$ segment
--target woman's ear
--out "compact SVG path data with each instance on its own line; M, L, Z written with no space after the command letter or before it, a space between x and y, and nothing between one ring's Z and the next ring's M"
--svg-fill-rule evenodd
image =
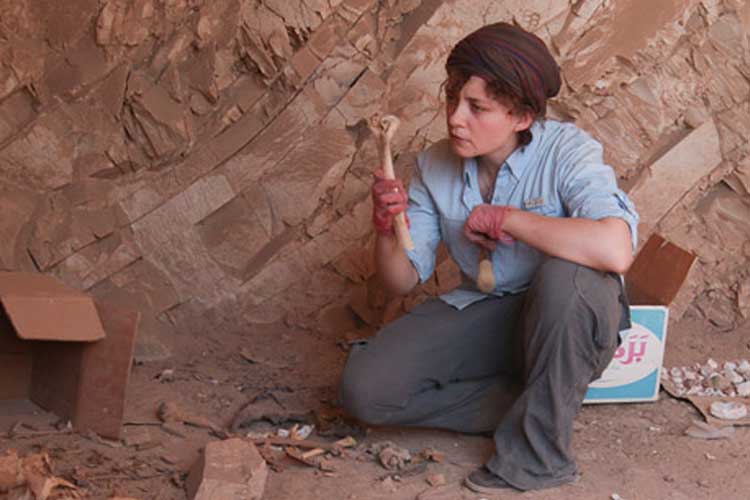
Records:
M526 130L530 127L533 122L533 117L531 113L527 111L523 112L514 111L513 115L515 119L514 128L514 132L520 132Z

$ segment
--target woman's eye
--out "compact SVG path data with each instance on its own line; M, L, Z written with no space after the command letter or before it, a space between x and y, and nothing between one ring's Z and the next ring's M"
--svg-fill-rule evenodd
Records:
M471 104L471 109L476 112L480 112L485 111L485 108L482 107L474 103Z

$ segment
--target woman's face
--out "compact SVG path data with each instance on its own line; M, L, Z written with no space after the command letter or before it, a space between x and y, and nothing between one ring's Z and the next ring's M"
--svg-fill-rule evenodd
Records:
M528 114L513 113L511 109L494 98L487 91L485 79L472 75L458 91L450 91L450 85L447 86L446 106L447 125L453 151L462 158L481 157L496 165L501 164L518 145L518 137L517 133L528 128L532 120Z

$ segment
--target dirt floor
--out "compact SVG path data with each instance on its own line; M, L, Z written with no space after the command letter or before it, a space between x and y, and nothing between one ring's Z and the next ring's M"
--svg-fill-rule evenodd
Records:
M76 485L82 498L185 499L185 475L206 442L220 438L206 428L175 423L163 428L156 412L162 401L177 405L183 413L206 419L226 428L233 422L248 424L240 430L242 435L287 429L296 423L317 423L311 439L330 441L349 435L357 438L357 446L328 461L329 471L311 468L271 450L279 462L269 474L263 500L314 499L410 499L432 500L498 498L551 499L670 499L750 500L750 430L740 427L730 439L706 440L686 436L683 431L701 415L690 403L672 398L663 391L656 403L585 406L577 419L574 446L582 478L577 483L551 490L490 496L476 495L460 485L463 478L491 454L491 439L440 431L386 428L364 429L338 417L334 402L336 381L346 355L344 335L328 337L315 332L276 325L257 328L243 335L215 334L198 339L177 339L174 356L170 361L139 364L133 367L123 441L111 443L96 436L56 431L54 416L41 412L30 414L28 404L19 404L0 413L0 431L16 430L15 438L0 437L0 452L15 448L22 455L44 451L49 454L53 473ZM665 367L706 361L708 357L721 361L750 358L750 323L730 332L717 332L700 320L689 317L669 326ZM387 441L416 455L428 449L434 456L397 474L384 468L372 452L376 446Z

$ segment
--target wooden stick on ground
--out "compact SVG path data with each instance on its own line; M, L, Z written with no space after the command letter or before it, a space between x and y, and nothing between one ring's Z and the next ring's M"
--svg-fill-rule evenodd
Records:
M263 445L267 443L273 446L291 446L313 450L318 448L327 451L337 452L344 448L350 447L354 445L352 440L344 439L331 443L321 441L305 440L300 440L288 438L274 437L266 437L262 438L254 438L250 440L257 445Z

